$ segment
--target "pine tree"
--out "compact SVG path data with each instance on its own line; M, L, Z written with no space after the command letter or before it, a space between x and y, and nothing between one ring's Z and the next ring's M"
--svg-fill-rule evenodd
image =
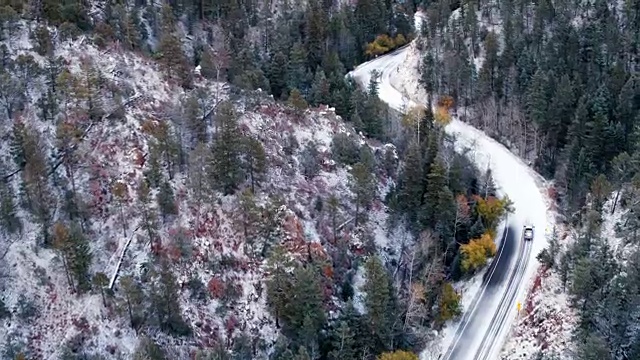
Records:
M370 147L368 146L361 146L359 150L359 162L363 164L368 171L375 174L376 172L376 160L372 151Z
M105 273L101 272L98 272L93 275L92 282L93 286L98 288L100 292L103 304L103 306L107 307L106 300L104 290L105 286L109 284L109 279Z
M436 60L434 56L431 52L427 52L424 56L422 60L421 76L419 80L420 83L424 88L428 95L429 93L428 102L428 108L430 108L433 102L431 93L432 95L436 90L437 85L436 66Z
M200 64L201 68L200 71L201 75L207 79L216 79L216 73L214 56L213 52L209 46L205 46L203 50L201 59Z
M305 14L306 25L305 30L307 34L306 41L307 59L309 67L313 69L320 65L324 54L326 51L325 42L327 34L327 26L329 23L328 15L325 9L322 5L322 1L316 0L311 0L308 4L306 13Z
M51 34L45 26L39 26L35 28L33 33L33 37L35 41L35 51L40 55L44 57L49 57L53 55L54 47L53 38Z
M371 172L367 169L365 165L361 163L358 163L353 166L351 173L352 177L350 184L350 188L355 197L354 202L356 206L354 226L357 227L359 223L359 219L365 220L365 216L363 215L363 211L367 210L376 196L376 187L375 178Z
M292 284L288 268L292 265L283 247L278 246L273 251L271 255L268 259L267 265L269 277L267 281L267 302L272 311L276 321L276 327L280 328L280 322L287 315L287 305L290 299Z
M359 112L356 111L351 118L351 123L352 121L355 130L359 132L361 131L365 131L365 127L364 123L361 118Z
M157 224L155 214L151 212L150 205L151 200L150 197L150 190L145 180L141 179L138 185L137 192L139 202L140 212L142 216L142 228L146 231L149 238L150 247L153 252L156 245L157 237Z
M312 179L320 172L319 154L316 143L310 140L305 146L301 154L300 163L302 169L302 173L307 179Z
M140 25L139 18L138 9L134 7L134 8L129 11L123 11L122 14L121 26L123 31L123 41L126 48L130 50L135 51L140 50L144 38L138 29L142 28Z
M446 185L446 176L444 168L438 160L431 166L431 170L427 176L427 185L424 195L423 206L421 210L420 219L423 228L428 228L435 229L446 204L448 195L446 192L448 189Z
M178 286L175 277L172 272L167 259L161 259L160 264L160 268L157 274L157 282L154 286L151 292L151 298L152 308L158 324L162 330L172 334L182 336L190 334L191 330L186 322L182 318L180 305L178 297Z
M367 95L371 98L377 98L379 95L379 83L381 75L380 71L375 70L371 70L370 78L367 89Z
M593 333L588 335L588 338L582 341L577 349L577 355L576 359L581 360L596 360L610 357L611 350L608 345L605 339Z
M187 142L192 149L197 143L207 143L209 135L208 127L211 123L211 95L207 88L199 87L189 96L185 100L182 106L184 121L180 123L186 128L186 133L180 129L178 138L186 137Z
M48 181L48 174L49 166L40 135L30 128L25 128L23 132L23 143L24 167L22 172L23 184L28 208L34 215L41 226L43 245L47 246L50 245L49 228L51 226L53 214L52 213L55 200L52 195Z
M399 177L400 181L399 188L399 204L408 215L408 219L411 224L416 223L417 219L418 210L422 202L423 196L423 163L421 154L421 150L417 142L413 141L408 147L402 172Z
M15 195L10 185L4 181L0 181L0 225L7 234L14 234L19 231L22 232L22 223L20 219L17 215L17 209L14 201Z
M287 75L288 75L287 83L289 88L294 89L299 89L302 94L305 94L309 89L310 76L307 68L306 51L301 43L297 42L290 49Z
M329 104L331 97L330 89L330 85L323 70L320 69L316 71L314 79L311 88L310 93L308 98L310 103L315 106L318 106L322 104Z
M183 87L191 89L193 80L187 59L183 51L180 40L175 33L175 22L173 12L169 4L165 4L162 9L163 28L161 34L159 46L159 56L169 77L178 79Z
M550 98L548 93L549 89L549 83L546 75L544 71L539 68L534 75L530 85L527 89L528 89L526 100L526 112L530 120L539 126L545 132L549 128L548 117L548 107Z
M391 299L388 274L382 263L376 256L373 256L365 263L366 279L363 290L366 295L364 304L366 309L366 321L368 325L368 330L373 348L377 350L386 349L391 339L391 328L392 320L389 316L389 306Z
M248 188L240 194L239 201L239 208L241 215L241 224L243 232L245 248L244 249L245 254L251 257L254 256L254 246L257 240L258 230L260 226L260 210L255 201L254 194Z
M187 185L191 193L192 199L195 203L196 207L196 213L194 221L194 233L197 237L200 227L200 216L202 204L207 204L210 197L209 189L206 185L206 175L205 171L207 166L208 159L210 158L210 153L206 146L202 143L199 143L194 150L190 153L189 158Z
M252 343L253 339L248 333L244 332L235 337L233 341L232 356L232 360L249 360L254 359L256 355L253 348Z
M496 188L492 170L488 168L483 177L480 190L480 194L485 198L487 198L491 196L494 197L496 196Z
M243 176L242 172L240 155L242 149L241 136L237 124L237 116L231 103L226 101L219 104L216 112L215 121L217 126L219 126L219 131L215 135L215 141L212 147L212 163L209 172L213 182L213 186L226 194L231 194L236 190Z
M615 112L616 117L622 125L625 136L624 141L628 152L628 146L638 140L636 134L634 134L634 128L640 107L639 102L640 104L640 78L637 74L633 74L626 82L618 94L617 105Z
M53 227L53 237L52 244L55 250L57 251L61 258L65 274L69 285L72 289L75 288L75 284L71 276L70 269L70 261L69 256L71 244L70 243L70 237L68 228L64 224L57 222Z
M497 35L493 32L489 32L485 38L485 59L479 72L479 91L481 95L481 98L486 98L495 93L498 87L496 83L497 82L498 58L499 44Z
M571 126L568 135L569 143L563 150L563 157L565 164L564 168L557 176L561 189L567 194L567 204L570 209L575 209L578 205L582 194L586 193L588 186L588 177L590 173L590 161L586 149L586 123L588 115L586 104L583 97L579 103Z
M367 43L374 39L376 35L380 34L387 33L388 14L388 10L386 6L386 2L378 0L362 0L357 2L354 12L357 39L360 44Z
M379 97L371 95L368 95L360 114L364 125L364 131L369 136L378 139L384 139L384 127L383 123L384 115L383 111L384 107Z
M310 265L306 266L298 266L294 269L292 286L286 312L286 326L285 330L289 333L315 357L317 353L318 340L317 335L323 327L326 320L326 316L323 309L324 298L321 286L319 270L315 266Z
M89 274L89 270L91 265L92 257L91 251L86 236L81 231L80 227L75 224L71 226L69 234L69 243L67 259L70 270L75 278L76 289L81 292L89 291L91 287L91 279Z
M140 286L132 276L124 276L120 278L119 284L122 288L122 292L124 299L124 301L129 318L131 327L136 329L141 325L142 319L142 307L144 298L144 294Z
M0 320L2 319L9 318L11 315L11 313L7 307L2 299L0 299Z
M159 209L163 219L163 223L166 222L167 215L178 215L178 210L173 191L171 184L166 180L162 182L159 191L157 195L157 201Z
M267 169L267 161L265 151L260 141L250 137L246 137L243 144L244 164L245 171L249 176L251 183L251 191L255 193L255 185L258 184L263 177Z
M82 78L78 80L76 92L79 94L78 98L84 100L88 109L89 116L91 120L96 121L102 118L105 114L103 103L103 98L100 90L106 86L105 81L100 72L95 65L90 63L82 66Z
M352 359L356 358L355 345L355 338L356 334L350 328L346 321L341 321L338 327L333 334L332 345L333 350L329 352L328 359L333 360Z
M150 148L158 153L153 155L157 157L157 166L164 165L169 177L169 180L173 180L176 164L180 162L180 166L183 166L179 159L182 149L179 147L180 143L166 122L161 122L153 128L152 133L154 139ZM159 176L159 169L157 169L158 174L155 176ZM160 185L158 181L158 186Z
M549 124L548 137L549 137L547 149L544 153L547 154L548 167L546 167L546 173L552 175L557 165L559 151L567 144L567 131L570 124L574 109L576 100L575 95L575 87L568 75L563 75L558 84L548 109Z
M593 172L604 172L608 158L607 149L611 146L610 141L611 141L608 123L609 121L604 113L596 113L592 119L586 123L586 136L585 151L590 161L590 166Z
M276 99L280 99L284 97L284 95L288 94L287 87L287 77L288 63L286 55L281 52L279 52L272 56L271 61L267 75L270 85L271 89L271 93Z
M306 101L302 96L301 92L297 88L293 88L289 93L288 104L293 107L297 116L302 116L308 105Z
M10 38L16 25L17 25L19 18L18 14L15 9L11 6L7 5L7 6L0 7L0 42L5 40L4 34L5 30L9 32Z
M145 164L147 168L143 173L145 177L145 179L152 188L156 188L160 186L162 178L162 174L160 162L161 154L161 150L157 143L151 142L149 146L148 158Z

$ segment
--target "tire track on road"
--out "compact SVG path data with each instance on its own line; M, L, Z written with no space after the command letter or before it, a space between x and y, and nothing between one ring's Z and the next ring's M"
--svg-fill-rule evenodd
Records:
M525 241L521 238L522 243L520 247L519 255L517 259L517 263L507 285L507 288L502 297L497 310L492 319L488 330L485 334L479 348L474 357L477 360L487 360L491 353L492 348L500 332L503 328L504 323L510 311L518 292L519 286L524 275L528 262L532 247L531 241Z
M445 360L450 360L469 322L475 313L479 303L487 289L489 284L495 273L499 262L503 260L503 255L510 229L508 225L508 217L505 221L505 227L497 256L492 261L489 268L483 277L483 281L481 285L481 289L476 293L469 307L469 311L465 312L458 326L451 344L445 353L442 359Z

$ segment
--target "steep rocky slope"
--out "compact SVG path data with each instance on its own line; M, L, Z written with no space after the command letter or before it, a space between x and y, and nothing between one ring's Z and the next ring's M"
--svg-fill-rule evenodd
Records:
M27 353L30 358L51 359L67 350L113 358L130 358L143 335L130 327L121 279L128 275L143 278L160 253L171 259L171 271L177 280L181 314L195 335L190 342L157 333L146 334L171 350L170 358L185 358L197 348L209 347L222 341L228 345L251 338L258 355L271 348L278 334L272 317L266 310L265 259L247 250L245 223L270 222L292 257L328 259L333 239L326 201L330 194L338 197L338 218L343 225L339 233L356 255L368 239L355 233L349 223L355 210L351 197L349 168L332 160L330 145L335 134L345 134L359 147L369 147L379 162L387 152L394 152L393 146L371 142L357 134L327 107L300 110L278 103L262 92L232 92L226 84L208 81L196 75L194 89L186 92L163 74L154 60L117 48L99 49L83 36L65 41L53 27L55 53L46 57L39 54L29 33L35 31L35 24L22 22L17 32L4 43L8 57L16 62L32 57L33 62L10 69L10 75L23 85L24 95L20 102L3 93L3 100L20 104L16 123L5 121L2 126L3 168L15 193L19 193L26 173L17 169L9 148L15 144L15 124L24 124L46 157L47 169L51 169L51 178L45 182L50 215L48 225L68 219L70 180L75 188L74 205L84 218L91 257L90 274L105 273L106 307L99 289L86 293L74 291L66 277L62 252L54 245L43 246L41 221L24 208L17 211L23 225L22 232L2 237L2 300L13 316L0 320L0 336L5 354ZM175 202L175 214L159 218L152 243L145 229L145 214L160 212L155 200L160 190L152 187L147 205L139 200L138 186L151 167L151 148L161 142L163 128L180 140L189 138L184 103L196 92L202 92L197 113L210 136L216 132L212 114L221 101L230 99L236 112L241 135L260 141L270 168L262 177L253 202L255 219L249 220L240 196L208 191L204 199L194 190L193 179L206 171L192 160L169 164L161 159L162 178L168 178ZM386 246L385 208L381 201L390 182L386 174L375 174L380 196L374 202L367 231L380 246ZM46 94L49 73L55 65L61 96L69 102L64 115L53 119L43 117L39 107ZM303 150L312 141L319 153L313 158L317 176L302 175ZM60 152L61 123L74 132L66 152ZM264 246L264 237L251 243L252 250ZM101 101L101 114L92 114L96 101ZM28 82L19 75L33 71ZM241 188L251 188L248 177ZM118 196L112 191L118 183ZM327 293L329 302L335 295Z

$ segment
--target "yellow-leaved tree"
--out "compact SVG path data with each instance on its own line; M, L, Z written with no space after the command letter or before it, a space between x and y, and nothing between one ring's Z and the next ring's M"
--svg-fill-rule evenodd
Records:
M394 352L390 352L382 353L382 354L378 356L377 360L419 360L418 356L415 354L411 352L400 350L398 350Z
M512 212L512 202L506 195L504 198L500 199L496 197L490 196L485 199L476 195L475 198L477 204L476 209L481 217L486 229L493 231L495 230L501 218L509 212Z
M445 126L450 123L451 119L448 109L445 108L437 105L436 110L434 116L436 123L441 124L439 125Z
M383 34L377 36L375 40L367 44L365 49L365 53L367 56L374 57L386 53L406 44L407 40L403 34L397 34L395 38L391 38L388 34Z
M451 119L450 110L453 106L454 102L453 98L447 95L439 98L437 103L436 110L434 116L436 122L441 125L445 126L450 123Z
M407 40L403 34L398 33L394 39L395 46L398 47L405 45L407 42Z
M462 259L461 266L465 272L472 272L482 267L486 264L487 258L495 256L497 250L493 238L492 232L486 232L478 239L473 239L467 244L461 246Z
M387 35L383 34L376 37L376 39L372 42L367 44L365 51L366 55L371 56L377 56L383 54L392 50L396 47L393 39Z
M461 295L457 293L451 284L447 282L445 282L442 289L442 292L439 303L439 321L442 323L453 318L461 314L461 309L460 305Z

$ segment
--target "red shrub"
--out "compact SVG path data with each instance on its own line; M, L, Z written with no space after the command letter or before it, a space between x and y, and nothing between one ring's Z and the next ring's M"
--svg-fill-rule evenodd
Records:
M134 151L134 162L138 167L142 168L144 165L146 161L146 159L143 153L139 148L135 148Z
M228 338L232 335L238 324L238 320L237 319L233 314L226 319L225 323L225 327L227 334Z
M176 262L180 260L182 254L180 249L176 246L171 245L171 246L168 247L167 252L169 258L174 262Z
M331 265L327 265L323 267L323 273L325 277L329 278L333 278L334 272L333 268Z
M224 284L222 280L218 278L213 278L209 281L208 285L208 289L211 294L212 298L220 299L222 296L224 292L225 288Z

